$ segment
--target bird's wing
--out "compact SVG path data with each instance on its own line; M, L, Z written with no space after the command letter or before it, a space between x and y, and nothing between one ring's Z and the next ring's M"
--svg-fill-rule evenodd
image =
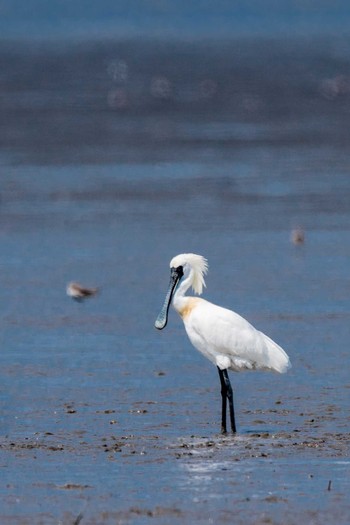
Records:
M288 357L280 347L264 334L256 329L246 320L238 314L232 311L202 300L193 311L188 321L187 332L193 344L210 358L219 355L229 357L232 369L258 369L274 369L282 372L288 361Z

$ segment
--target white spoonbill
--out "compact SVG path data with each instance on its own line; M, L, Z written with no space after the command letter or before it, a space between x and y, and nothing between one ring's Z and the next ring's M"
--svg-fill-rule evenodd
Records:
M249 322L235 312L215 305L201 298L185 296L186 291L192 286L195 293L200 295L205 285L204 276L207 272L208 266L207 260L199 255L190 253L179 255L173 258L170 263L171 274L169 286L163 306L155 323L155 327L160 330L167 326L168 312L171 300L175 309L182 318L188 336L194 347L217 366L221 383L222 411L221 429L222 433L227 433L226 420L226 407L228 399L231 426L232 432L236 432L232 389L227 370L239 371L246 370L267 370L285 373L290 366L289 358L285 351L267 336L253 327Z

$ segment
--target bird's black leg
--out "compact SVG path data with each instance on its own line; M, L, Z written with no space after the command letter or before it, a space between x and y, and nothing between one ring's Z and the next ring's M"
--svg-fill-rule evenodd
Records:
M226 408L227 390L226 383L224 378L223 371L218 367L217 366L218 370L220 379L221 386L222 406L222 412L221 429L221 433L223 434L227 433L226 420Z
M226 393L229 404L230 419L231 425L231 429L233 433L236 433L236 428L234 410L233 396L233 392L228 374L227 369L223 370L223 374L227 390Z
M227 370L221 370L218 368L220 379L221 384L222 406L222 420L221 429L222 433L227 433L226 420L226 397L229 403L229 407L231 427L232 432L236 434L236 428L234 410L233 397L233 393Z

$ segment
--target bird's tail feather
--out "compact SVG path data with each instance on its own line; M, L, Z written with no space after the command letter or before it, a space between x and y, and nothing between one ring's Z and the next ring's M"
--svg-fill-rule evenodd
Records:
M266 344L268 352L267 351L268 357L268 361L267 366L271 369L277 372L281 373L285 373L291 366L290 360L287 354L280 346L267 336L264 334Z

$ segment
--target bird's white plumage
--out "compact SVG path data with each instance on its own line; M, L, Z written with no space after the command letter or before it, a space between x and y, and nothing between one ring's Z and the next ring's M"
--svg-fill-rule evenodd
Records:
M266 369L274 370L278 372L285 372L288 366L289 360L287 354L280 347L264 334L256 329L242 317L230 310L215 305L202 299L198 299L190 314L183 318L185 328L191 342L196 348L221 369L227 368L237 371L241 370Z
M184 325L189 338L194 347L222 370L229 369L237 371L263 369L284 373L290 366L289 358L284 350L267 336L253 327L249 322L235 312L218 306L198 297L189 297L184 295L191 286L197 294L201 294L204 284L204 276L208 269L207 260L196 254L182 254L173 258L170 264L171 268L183 267L183 275L176 288L173 297L173 305L183 319Z

